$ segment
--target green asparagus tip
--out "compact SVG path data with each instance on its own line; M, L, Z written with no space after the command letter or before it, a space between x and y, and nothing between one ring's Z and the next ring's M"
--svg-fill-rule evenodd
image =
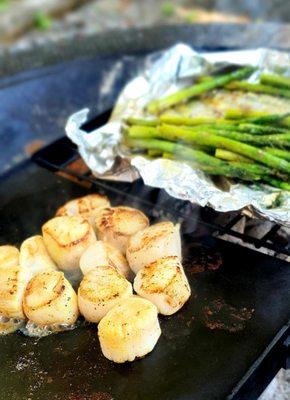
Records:
M147 107L147 111L152 114L157 114L164 110L182 102L186 101L218 87L222 87L233 81L243 79L249 76L256 68L251 66L246 66L248 67L240 68L233 72L224 75L218 76L211 80L194 85L194 86L182 89L170 95L160 99L155 99L148 103Z
M263 73L265 74L261 74L260 79L261 83L264 84L272 86L286 89L290 89L290 78L282 75L274 74L269 74Z

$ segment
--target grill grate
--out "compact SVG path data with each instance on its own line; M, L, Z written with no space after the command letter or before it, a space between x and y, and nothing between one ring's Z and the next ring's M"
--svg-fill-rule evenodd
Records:
M235 228L245 216L241 212L224 213L225 218L221 218L221 214L207 207L201 208L197 211L197 207L188 202L171 198L167 196L166 202L162 201L162 205L157 203L163 191L162 197L166 196L165 191L158 189L146 188L140 180L132 184L123 182L107 181L95 178L84 164L81 159L76 146L66 137L56 141L34 154L33 161L43 167L68 178L90 187L94 186L99 190L109 191L128 198L142 203L148 207L154 205L154 209L159 210L175 216L181 222L186 220L191 222L191 226L203 226L210 230L213 235L230 240L237 241L241 244L245 245L249 245L257 250L270 253L271 254L285 259L290 256L290 245L289 241L277 241L277 235L281 231L281 226L277 224L271 224L266 232L260 238L244 233L240 232ZM84 131L89 132L104 124L108 120L111 110L109 110L99 116L92 119L83 126ZM144 195L144 190L148 192ZM142 190L142 196L139 195Z

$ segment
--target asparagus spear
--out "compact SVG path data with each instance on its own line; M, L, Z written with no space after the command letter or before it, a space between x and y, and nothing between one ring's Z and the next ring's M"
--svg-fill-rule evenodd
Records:
M176 125L193 126L206 124L219 123L232 123L229 121L227 121L223 119L220 119L212 117L186 117L174 115L167 115L166 114L159 117L159 122L169 124Z
M218 166L224 165L224 161L218 159L200 150L187 146L183 144L175 143L169 141L156 139L149 139L145 138L135 139L127 138L129 139L125 143L131 147L134 143L138 148L138 143L140 146L140 148L144 148L158 150L164 152L172 153L177 154L184 157L184 158L188 159L196 160L196 162L204 163L205 165Z
M260 179L274 186L284 190L290 190L290 186L287 182L283 182L266 174L270 170L260 169L264 167L256 165L254 170L252 164L243 163L243 164L232 165L221 162L222 163L217 163L214 157L208 156L204 153L195 151L185 146L165 141L153 139L128 139L127 144L129 147L138 148L142 148L154 150L163 151L164 158L177 159L181 161L183 160L211 175L221 175L234 178L238 178L251 181ZM261 177L253 172L263 172Z
M281 181L272 177L266 176L264 176L263 179L264 181L274 187L276 187L283 190L290 191L290 184L286 182Z
M200 126L196 127L191 127L185 128L195 132L205 132L211 134L222 136L241 142L249 143L255 145L260 146L276 146L281 148L290 147L290 134L254 135L242 132L238 130L228 129L223 129L223 126L215 126L205 125L201 127Z
M197 82L199 83L211 81L214 79L214 76L209 76L211 75L207 76L203 75L203 76L198 77Z
M252 134L262 135L269 134L274 133L272 134L285 133L290 133L289 129L274 126L264 125L258 125L250 123L242 123L238 125L238 130L241 131L248 132Z
M200 83L195 85L188 88L182 89L166 97L159 99L152 100L147 106L147 110L152 114L156 114L163 110L185 101L193 97L198 96L215 88L224 86L232 81L239 80L248 77L256 68L249 66L248 67L237 69L239 70L227 74L216 77L209 81Z
M245 167L242 168L236 167L198 150L194 150L187 146L163 140L151 139L136 139L128 138L125 144L129 147L144 149L152 149L162 151L167 155L167 158L176 159L180 161L185 160L183 161L189 162L196 167L213 175L223 175L229 177L233 177L248 180L258 180L261 178ZM173 156L168 157L169 153Z
M231 165L235 166L242 169L246 169L247 171L259 176L270 175L268 176L273 175L273 170L265 166L251 163L237 162L231 162Z
M156 126L158 121L155 119L150 119L135 117L129 117L124 121L129 125L137 125L148 126L152 126L152 127Z
M174 126L174 127L167 125L163 125L158 128L160 136L168 140L181 140L199 145L203 145L226 149L245 156L278 170L286 173L290 175L290 163L263 150L250 145L233 140L222 136L210 134L203 132L196 132L192 130Z
M289 117L290 113L286 113L282 114L270 114L262 116L253 117L251 118L246 118L248 119L244 122L250 123L259 124L276 124L278 123L284 125L284 121L288 119L286 118Z
M153 139L143 138L132 138L128 137L130 138L126 138L125 143L128 147L159 151L163 153L172 153L181 156L185 159L190 159L194 161L205 165L216 166L224 166L225 162L205 153L204 151L197 150L185 145L179 144L164 140Z
M133 138L144 138L157 137L159 136L158 131L156 127L147 126L139 125L132 125L134 126L130 126L127 131L128 136L132 137Z
M225 119L240 120L237 122L241 123L241 122L257 124L278 124L283 126L290 127L290 118L286 118L290 115L290 113L278 114L271 114L264 112L260 112L249 110L227 110L224 116Z
M167 152L163 152L162 155L163 158L171 159L175 159L174 154Z
M250 163L253 162L252 160L248 158L235 153L227 150L217 148L215 151L215 157L224 160L229 161L246 162Z
M160 138L160 133L158 129L158 127L149 127L136 125L132 125L127 131L127 135L129 138L133 138L138 139L138 138L143 139L156 138ZM211 152L211 148L207 146L202 146L195 144L197 145L194 145L195 149L202 150L207 152Z
M251 83L244 81L241 82L237 81L233 81L227 85L225 89L232 90L240 90L244 91L261 93L268 94L280 97L290 98L290 90L286 89L278 88L261 84L259 83Z
M162 153L160 150L150 149L149 149L147 153L148 153L148 156L153 157L158 157L163 154Z
M206 118L189 118L179 117L173 116L175 117L162 117L158 120L162 123L170 125L174 125L187 127L187 126L195 130L204 129L210 129L226 131L242 132L249 133L253 135L266 135L272 133L272 134L289 133L290 135L290 130L283 128L276 128L272 126L267 126L265 125L261 126L253 124L246 124L248 123L239 124L224 119Z
M285 118L280 121L280 125L290 128L290 117L287 117Z
M269 153L286 160L286 161L290 161L290 151L279 149L274 148L270 147L266 147L263 149Z
M248 143L258 146L258 147L263 146L274 146L282 148L290 147L290 134L263 135L254 135L232 131L222 130L216 130L206 129L202 132L205 132L229 138L235 140L239 142ZM200 131L195 131L198 132Z
M290 78L281 75L273 74L269 74L263 73L265 74L261 74L260 79L261 83L264 84L277 87L286 89L290 89Z
M212 129L219 130L223 130L248 133L254 135L258 135L279 134L290 133L289 129L279 127L277 128L273 126L263 125L258 125L247 123L242 123L237 125L235 124L220 123L218 122L219 123L214 123L206 125L203 125L204 129L206 127Z
M253 134L263 135L273 133L290 133L289 129L278 127L264 125L260 126L253 123L246 123L248 122L241 123L234 121L227 120L222 118L201 117L191 118L173 115L164 115L159 118L159 122L168 124L173 125L194 126L198 126L202 125L210 127L214 129L237 130L235 131L246 132Z
M268 113L266 112L253 110L237 109L228 109L225 113L224 117L225 119L236 120L244 119L250 117L258 117L268 115Z
M153 137L154 128L156 128L158 123L164 123L172 125L178 125L194 127L198 130L200 127L218 130L224 130L249 133L255 135L260 135L290 133L290 130L285 128L265 125L257 125L253 123L243 123L237 124L236 122L232 122L219 118L208 118L204 117L190 118L178 116L161 116L158 121L156 119L153 126L152 120L131 119L130 122L136 121L140 123L133 124L126 130L131 133L131 137L141 137L149 135Z
M224 176L230 178L236 178L249 181L256 181L261 179L261 177L245 169L242 169L232 165L227 165L216 167L208 166L201 164L199 164L191 163L192 166L201 170L204 172L208 173L209 175L220 176Z
M271 176L272 172L271 170L265 167L258 165L236 163L231 163L236 167L236 171L232 170L226 166L220 167L222 166L216 167L206 166L199 164L191 163L192 167L196 167L205 172L211 175L222 175L227 177L236 178L241 178L240 172L236 172L241 168L245 171L246 170L249 175L244 178L246 180L258 180L260 179L269 184L273 186L281 189L290 191L290 184L286 182L280 180ZM170 153L163 153L163 158L175 159L174 155ZM254 175L251 177L252 172ZM262 174L261 178L259 175Z

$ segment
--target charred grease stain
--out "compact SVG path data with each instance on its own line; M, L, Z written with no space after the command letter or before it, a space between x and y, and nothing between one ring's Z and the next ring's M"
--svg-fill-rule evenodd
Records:
M87 394L74 394L70 395L65 399L63 400L114 400L111 394L110 394L106 392L96 392L94 393L89 395Z
M205 325L211 330L215 329L219 329L228 331L232 333L240 331L244 329L247 321L251 319L255 309L248 309L245 307L237 308L226 303L221 299L215 299L203 308L203 320Z
M195 274L201 273L207 271L213 271L218 269L222 266L223 262L221 254L219 252L212 249L195 244L192 244L185 254L183 258L183 264L187 272Z

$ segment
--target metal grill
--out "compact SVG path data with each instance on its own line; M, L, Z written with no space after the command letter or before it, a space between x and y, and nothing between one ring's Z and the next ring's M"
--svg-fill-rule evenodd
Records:
M285 258L290 256L290 240L277 240L281 227L280 225L273 223L268 226L262 237L257 238L256 236L239 232L235 227L240 223L243 218L250 219L240 212L224 213L225 218L221 218L221 214L207 207L203 208L199 207L198 212L196 206L192 206L189 202L171 198L162 191L158 189L146 188L146 196L139 196L141 186L143 195L145 187L140 180L132 184L121 182L109 182L104 180L96 179L82 161L78 152L77 147L67 138L65 137L60 139L38 152L33 156L33 160L38 164L54 172L59 173L67 178L76 180L81 184L85 183L89 186L94 186L99 190L109 191L119 195L126 193L126 197L144 204L148 207L154 205L155 209L173 214L182 221L186 220L191 222L192 226L203 226L209 229L213 235L221 237L227 237L227 241L233 239L238 240L240 244L247 244L256 249L277 256ZM82 129L89 132L106 123L111 113L111 109L91 119L87 123L83 125ZM157 201L160 197L160 192L162 192L163 202Z

